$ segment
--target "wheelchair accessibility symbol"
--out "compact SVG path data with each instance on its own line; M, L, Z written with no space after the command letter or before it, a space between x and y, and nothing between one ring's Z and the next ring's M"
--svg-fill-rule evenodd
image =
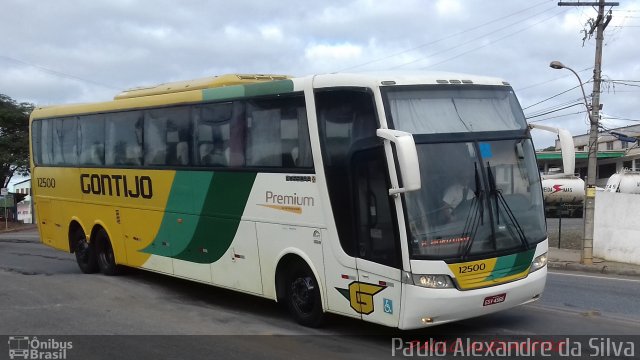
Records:
M393 305L392 300L384 298L383 299L383 308L384 312L389 314L393 314Z

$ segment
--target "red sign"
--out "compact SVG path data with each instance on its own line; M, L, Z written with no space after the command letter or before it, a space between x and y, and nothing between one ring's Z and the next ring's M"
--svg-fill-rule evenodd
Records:
M505 301L506 297L506 293L502 293L497 295L486 297L483 302L483 306L486 306L495 304L500 303Z

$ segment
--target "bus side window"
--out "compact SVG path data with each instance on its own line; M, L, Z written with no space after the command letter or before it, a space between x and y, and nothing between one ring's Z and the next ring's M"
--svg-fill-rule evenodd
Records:
M53 164L52 153L52 128L53 120L51 119L40 120L40 142L39 147L40 153L40 163L43 165L49 165Z
M32 148L33 160L36 165L42 165L42 133L41 135L42 123L46 120L37 120L32 122L31 128L32 144Z
M104 165L105 156L104 155L104 144L105 138L104 115L91 115L83 117L79 122L78 141L80 146L79 159L80 165L96 165L100 166Z
M144 127L144 161L145 165L165 165L166 163L167 152L166 135L166 128L167 122L166 118L162 118L154 117L150 111L145 112Z
M246 152L247 166L266 167L282 167L282 153L281 130L280 126L281 118L281 109L249 109L250 116L247 117L247 143Z
M246 158L247 166L275 168L311 168L313 164L311 154L306 113L303 96L299 95L275 99L265 99L248 101L247 109Z
M53 156L54 164L59 165L77 165L78 158L77 149L77 117L72 117L70 118L59 118L53 120L53 142Z
M228 103L208 104L194 110L194 116L196 119L197 128L196 141L196 149L199 165L228 167L230 162L230 133L233 110L233 103L227 102Z
M162 166L167 165L176 165L183 166L191 164L192 142L192 127L190 113L190 107L182 106L183 107L164 108L145 111L144 124L144 140L145 164Z
M105 155L106 165L141 165L142 145L142 123L143 119L140 111L107 114L106 119L106 124Z

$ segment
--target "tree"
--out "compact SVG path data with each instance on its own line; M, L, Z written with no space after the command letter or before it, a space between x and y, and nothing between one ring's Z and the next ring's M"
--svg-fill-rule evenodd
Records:
M18 103L6 95L0 94L0 183L1 187L6 187L14 174L25 175L29 174L29 116L34 107L31 103Z

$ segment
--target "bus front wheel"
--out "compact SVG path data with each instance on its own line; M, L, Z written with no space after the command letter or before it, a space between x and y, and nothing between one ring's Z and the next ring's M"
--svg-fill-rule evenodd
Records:
M115 257L112 246L109 239L108 235L104 229L100 228L97 232L95 236L95 240L97 253L97 258L98 266L101 272L105 275L113 276L114 275L118 275L120 272L120 266L117 265L115 261Z
M288 309L297 322L302 325L310 327L317 327L321 325L324 315L321 301L320 290L316 279L312 272L306 264L294 263L290 269L287 277L286 288L286 301Z
M74 245L75 243L74 251L77 263L80 269L83 273L88 274L96 273L99 269L94 245L87 242L86 236L84 232L80 227L74 232Z

